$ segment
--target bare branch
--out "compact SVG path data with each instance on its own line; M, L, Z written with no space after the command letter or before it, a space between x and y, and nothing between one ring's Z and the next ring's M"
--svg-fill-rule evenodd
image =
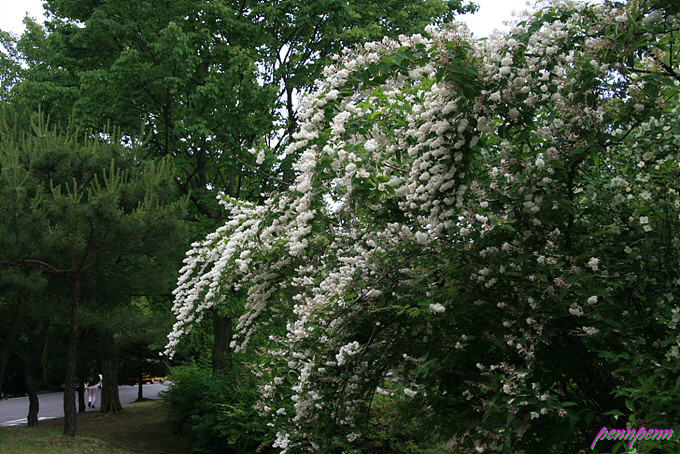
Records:
M224 152L228 154L235 159L241 163L249 168L258 172L283 184L290 186L293 183L288 183L272 175L265 172L260 169L249 164L244 161L237 156L230 152L223 146L219 144L219 148Z
M30 268L34 268L38 267L43 269L50 273L57 274L68 274L73 272L73 270L67 269L61 269L53 266L46 262L40 260L28 259L19 259L10 256L13 262L0 261L0 265L15 266L22 266Z

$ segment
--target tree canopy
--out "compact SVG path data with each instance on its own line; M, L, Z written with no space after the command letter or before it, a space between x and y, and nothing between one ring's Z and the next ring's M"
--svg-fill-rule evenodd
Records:
M284 146L291 137L279 131L295 127L295 96L311 86L332 53L364 40L418 31L431 22L449 19L455 12L470 9L459 0L431 0L424 2L323 2L197 1L168 1L106 2L75 0L50 0L45 3L49 16L44 27L29 22L28 32L20 38L16 48L27 69L13 88L12 98L35 109L39 106L56 120L64 121L70 114L79 126L98 129L109 123L121 128L124 135L135 136L143 122L152 135L148 145L151 156L171 156L179 172L177 181L194 202L193 214L204 224L197 228L202 236L223 213L214 202L219 190L238 198L258 201L261 193L273 190L279 183L267 175L283 175L276 157L282 151L274 144L267 160L250 155L247 150L269 141Z
M593 5L557 0L521 19L510 32L476 42L460 23L430 26L425 34L373 42L341 53L301 106L300 125L286 153L297 154L295 184L257 206L228 197L221 199L230 220L188 251L174 300L177 323L169 336L168 353L204 312L237 288L247 292L246 310L237 327L234 347L247 352L253 335L266 339L264 350L251 350L255 370L262 381L260 409L270 415L278 433L274 446L285 452L363 452L377 442L371 424L385 404L402 414L422 414L428 435L461 452L576 452L589 446L599 427L669 427L677 420L678 292L680 229L679 162L677 4L650 1ZM619 452L625 443L602 440L593 452ZM676 442L650 442L646 449L677 450Z

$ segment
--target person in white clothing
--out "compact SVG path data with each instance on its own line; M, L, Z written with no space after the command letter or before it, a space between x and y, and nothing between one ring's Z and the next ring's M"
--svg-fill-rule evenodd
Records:
M102 387L102 376L100 373L98 376L98 383L97 379L92 383L87 386L88 400L88 407L94 408L96 403L97 398L99 389Z

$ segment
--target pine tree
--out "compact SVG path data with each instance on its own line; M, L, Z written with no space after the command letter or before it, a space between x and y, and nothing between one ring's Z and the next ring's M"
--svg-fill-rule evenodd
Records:
M178 198L172 172L167 160L147 161L138 159L133 141L131 146L123 146L121 137L113 133L97 134L69 128L58 129L50 127L44 116L36 115L27 123L5 106L0 112L0 265L3 273L29 273L36 279L44 280L51 293L62 291L61 307L44 307L45 318L60 309L69 313L69 337L67 354L65 359L64 434L73 437L76 432L76 409L74 391L76 384L76 353L78 348L79 316L83 307L91 302L117 296L100 294L100 288L112 288L106 283L112 280L120 285L139 283L133 276L142 273L147 275L146 281L153 285L153 272L163 281L163 264L172 259L172 250L168 246L178 241L183 231L180 221L186 205L186 198Z

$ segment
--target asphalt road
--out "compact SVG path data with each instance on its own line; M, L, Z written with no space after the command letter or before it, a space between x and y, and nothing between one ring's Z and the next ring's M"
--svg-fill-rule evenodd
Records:
M20 397L8 399L0 400L0 426L14 426L27 424L27 418L29 404L28 397ZM39 420L60 418L64 416L63 409L63 392L56 392L52 393L38 394L39 404ZM121 404L125 404L133 402L137 399L138 390L138 386L119 386L119 395ZM158 392L168 388L163 384L145 384L143 387L143 397L151 399L158 398ZM87 408L86 411L99 411L101 393L100 394L94 408Z

